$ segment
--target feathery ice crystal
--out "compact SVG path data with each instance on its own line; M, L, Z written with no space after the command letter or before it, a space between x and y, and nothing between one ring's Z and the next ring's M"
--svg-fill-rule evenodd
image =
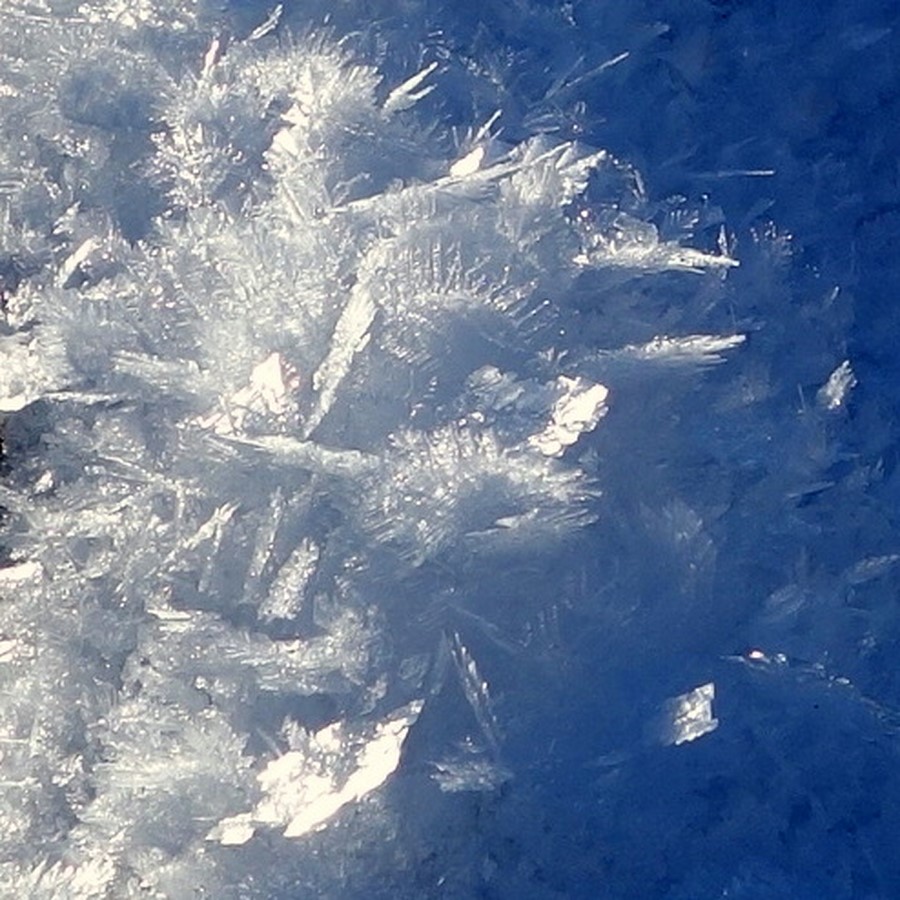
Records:
M675 282L651 283L671 271L708 304L734 265L724 230L717 248L689 246L690 228L666 235L635 171L609 154L548 130L509 128L495 109L478 109L467 138L433 123L449 56L438 56L392 81L367 62L365 49L328 32L295 36L279 26L280 7L242 38L234 35L200 3L12 2L0 13L3 219L0 398L5 452L2 670L0 882L5 897L351 896L327 855L378 840L398 826L384 787L402 764L404 747L454 683L472 726L433 738L426 781L445 795L494 790L518 773L503 747L512 701L496 702L474 647L481 640L509 642L464 601L498 571L526 571L538 550L551 558L580 528L613 515L602 495L603 426L616 412L615 373L716 362L744 340L741 334L694 334L690 302L656 335L612 351L579 323L585 289L625 317L638 292L658 304ZM851 385L849 369L832 377L825 402L838 407ZM301 858L277 843L284 838L316 842ZM25 54L28 43L56 49L44 59ZM457 611L449 619L439 610L441 596Z

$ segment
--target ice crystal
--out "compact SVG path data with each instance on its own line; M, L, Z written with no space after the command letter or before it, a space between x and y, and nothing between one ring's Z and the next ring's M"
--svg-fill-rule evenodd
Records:
M245 844L259 825L282 826L285 837L298 837L323 826L344 807L363 798L382 785L399 764L402 745L421 708L421 702L414 702L376 725L370 736L350 735L339 722L292 741L299 745L267 765L258 775L264 798L252 812L224 820L211 833L209 837L227 845ZM348 770L342 775L336 774L342 770Z
M719 723L712 713L712 702L715 696L715 685L710 683L701 686L687 693L674 698L666 703L665 708L666 721L661 734L662 741L667 744L678 745L695 740L715 730Z
M552 412L552 419L544 431L530 438L530 442L544 455L554 457L562 456L565 449L575 443L581 434L593 430L607 411L606 400L609 392L605 386L591 383L583 379L572 379L562 376L557 381L562 395L555 400Z
M817 395L820 403L828 410L836 410L845 404L850 392L858 383L851 366L849 360L844 360L831 374L826 383L819 391Z
M374 4L10 0L0 10L0 766L0 893L13 897L562 896L715 896L733 885L791 883L706 864L706 851L746 845L782 859L812 820L820 835L854 834L830 854L846 868L835 897L881 896L893 870L880 833L895 834L889 804L860 814L870 759L898 729L889 666L898 553L889 515L872 504L894 484L890 429L873 393L878 367L843 331L851 320L836 272L768 221L776 178L801 176L825 191L834 217L854 217L853 260L886 260L890 202L867 211L841 168L847 149L830 145L809 165L743 131L760 111L744 110L719 131L723 80L802 40L818 40L801 65L846 64L842 99L798 90L772 114L795 148L815 145L807 131L890 92L846 61L863 52L880 72L890 28L833 16L811 37L786 12L780 44L740 37L753 11L667 8L648 18L642 4ZM846 758L855 786L824 772L808 776L779 740L825 737L821 758ZM744 790L743 756L755 751L763 778ZM580 885L571 849L597 869ZM840 436L857 419L872 445ZM809 206L791 226L819 232ZM822 720L853 722L851 743Z

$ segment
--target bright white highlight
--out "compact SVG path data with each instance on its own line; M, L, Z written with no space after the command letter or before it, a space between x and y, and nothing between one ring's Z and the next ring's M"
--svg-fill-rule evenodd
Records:
M664 722L661 737L664 744L679 745L693 741L716 730L720 721L713 716L712 703L715 697L715 684L710 682L689 692L667 701L664 707Z

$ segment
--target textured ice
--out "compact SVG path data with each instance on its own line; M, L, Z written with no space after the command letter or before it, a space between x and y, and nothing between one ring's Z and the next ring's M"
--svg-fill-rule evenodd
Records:
M898 895L900 831L897 512L898 255L896 4L573 0L460 3L227 0L5 0L0 18L0 896L52 900L454 897L680 900L723 896L887 900Z

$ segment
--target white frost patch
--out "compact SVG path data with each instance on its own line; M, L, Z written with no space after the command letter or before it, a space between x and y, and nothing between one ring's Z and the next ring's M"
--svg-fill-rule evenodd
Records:
M845 405L850 392L858 383L849 360L845 360L832 372L826 383L817 394L817 401L826 409L830 411L836 410Z
M665 745L678 745L695 740L713 731L718 727L719 721L713 716L712 703L715 696L715 686L712 681L687 693L675 697L664 703L661 739Z
M303 733L299 748L291 750L267 765L258 778L264 797L253 811L224 819L209 833L208 838L229 845L244 844L251 838L257 826L283 826L285 837L298 837L322 828L344 806L362 799L385 783L399 765L403 745L410 729L417 719L423 706L423 701L415 701L399 709L376 725L367 739L360 740L348 731L344 723L333 723L314 733ZM342 779L337 776L338 760L342 763L350 756L353 760L352 772Z
M247 417L251 414L285 417L295 410L294 396L300 385L299 373L276 351L252 369L248 385L233 394L222 403L222 408L196 420L200 426L226 436L235 436L243 433Z
M592 431L607 412L608 389L604 385L593 383L581 377L571 378L562 375L556 380L560 394L553 406L550 422L543 431L529 438L529 443L547 457L561 457L566 449L577 441L581 434Z

